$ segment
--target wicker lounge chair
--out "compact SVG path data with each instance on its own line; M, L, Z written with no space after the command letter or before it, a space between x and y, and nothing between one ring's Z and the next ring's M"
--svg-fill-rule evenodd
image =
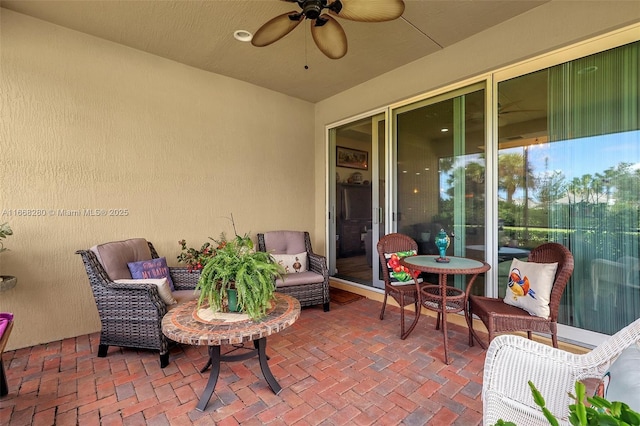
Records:
M472 286L467 287L466 292L469 303L468 319L469 331L469 345L473 346L474 336L483 349L487 347L480 339L473 328L472 314L478 315L488 330L488 339L490 344L496 333L526 331L530 340L532 332L546 333L551 335L553 347L557 348L557 321L560 302L563 293L574 268L574 258L567 248L557 243L544 243L531 251L528 257L528 262L543 263L553 263L558 262L555 278L551 291L549 307L551 314L547 317L532 316L527 311L505 303L502 298L490 298L471 294Z
M409 284L392 284L390 278L385 253L394 253L413 250L418 250L418 246L415 240L406 235L398 233L384 235L378 242L377 247L385 288L385 292L380 315L380 320L384 319L384 314L388 296L390 296L399 304L401 312L400 321L400 338L405 340L415 327L420 317L419 302L416 285L413 281ZM414 305L413 321L405 331L405 306Z
M308 264L307 271L297 273L293 271L285 275L283 280L276 280L277 291L294 297L300 302L301 306L310 306L322 304L324 311L329 311L330 307L329 282L328 270L325 256L313 253L309 233L301 231L273 231L258 234L258 250L268 252L274 255L294 255L306 252Z
M531 381L541 393L545 400L546 406L562 425L568 425L569 405L576 402L569 397L569 393L575 393L575 382L590 378L601 379L612 363L624 350L635 342L640 342L640 318L609 338L590 352L580 355L571 353L514 335L498 335L490 344L485 360L482 395L483 407L483 425L494 425L500 419L520 425L538 425L549 424L542 411L534 402L528 382ZM592 396L593 391L587 391L588 396Z
M82 257L96 303L102 326L98 356L106 357L109 345L159 350L160 354L160 364L163 369L169 363L169 341L162 333L161 322L168 308L159 295L157 286L150 284L140 284L135 286L115 283L110 277L96 255L96 251L90 249L77 251ZM179 301L192 298L199 276L198 272L189 272L186 267L168 268L176 290L174 294ZM152 258L159 257L151 242L146 242Z

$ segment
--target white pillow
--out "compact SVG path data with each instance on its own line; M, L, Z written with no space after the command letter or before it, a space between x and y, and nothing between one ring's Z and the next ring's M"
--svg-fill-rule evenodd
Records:
M152 279L121 279L113 281L120 284L155 284L158 288L158 292L161 299L168 305L172 305L177 303L176 299L172 295L170 286L167 278L156 278Z
M617 401L626 403L632 410L640 412L640 343L636 342L625 349L609 368L602 381L596 391L596 395L603 397L612 402Z
M295 273L304 272L308 270L307 263L307 252L302 252L302 253L290 255L286 254L271 254L271 255L276 263L281 265L284 269L287 274L291 273Z
M547 318L550 314L549 305L550 299L550 295L555 278L558 263L544 263L524 262L517 259L513 259L509 275L509 279L504 300L505 303L525 310L532 315Z

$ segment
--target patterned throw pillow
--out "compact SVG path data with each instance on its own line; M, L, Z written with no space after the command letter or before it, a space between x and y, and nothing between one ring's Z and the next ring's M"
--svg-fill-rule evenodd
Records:
M624 350L616 360L612 364L600 383L596 391L595 395L605 398L611 402L617 401L626 403L629 407L635 411L640 412L640 342L636 342Z
M166 257L162 257L154 259L128 263L128 267L131 273L132 279L166 278L172 291L175 290L166 261Z
M158 279L125 279L115 280L114 282L122 284L129 284L133 285L146 284L153 284L157 286L159 295L162 300L168 305L172 305L177 303L176 299L172 295L170 287L166 278L160 278Z
M387 266L389 273L390 285L402 285L415 284L414 278L410 273L409 269L400 264L400 259L410 256L413 256L417 254L416 250L411 250L409 251L405 251L393 253L385 253L384 255L387 262ZM418 283L424 281L420 278L418 278ZM419 271L415 271L417 277L420 273Z
M308 265L307 252L302 252L302 253L290 255L286 254L274 254L270 255L274 258L274 261L282 266L286 274L304 272L308 270Z
M524 262L517 259L513 259L509 275L508 285L504 299L505 303L525 310L532 315L547 318L550 314L549 305L550 299L550 295L555 278L558 263L544 263Z

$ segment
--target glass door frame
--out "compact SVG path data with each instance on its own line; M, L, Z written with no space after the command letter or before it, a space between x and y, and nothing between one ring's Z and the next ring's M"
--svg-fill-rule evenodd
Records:
M586 41L518 64L501 69L492 72L492 95L498 94L498 84L504 81L523 76L527 74L546 69L590 55L606 51L638 40L637 33L637 24L630 26L599 37L595 39ZM609 337L608 335L558 323L558 335L562 340L579 342L596 347ZM493 161L497 162L498 154L497 138L498 134L497 111L497 95L493 103L495 118L493 128L494 135L491 140ZM493 165L492 175L495 180L493 187L497 182L497 164ZM497 213L497 194L493 194L495 201L494 207ZM496 292L498 283L492 287ZM497 281L497 270L494 275Z
M391 174L388 178L389 186L393 190L389 198L393 203L390 209L388 222L395 233L398 225L397 216L398 206L397 187L398 179L397 148L397 117L404 112L456 98L478 90L483 90L485 96L484 115L485 148L486 156L485 160L486 170L491 170L485 177L485 233L484 237L485 245L485 261L494 265L498 258L497 253L497 190L493 188L497 178L497 170L494 165L496 160L493 156L497 154L497 143L493 141L497 126L497 107L494 103L492 88L493 87L491 73L479 77L463 81L457 84L394 104L389 107L390 122L388 139L391 152L388 156L389 164L388 168ZM485 294L497 293L497 271L490 270L486 273L485 286ZM456 256L461 254L456 252Z
M396 228L394 213L398 207L395 192L390 189L395 187L396 153L391 144L392 137L395 127L391 119L391 111L400 107L449 92L482 81L486 81L486 113L485 117L486 145L486 168L491 171L486 174L485 238L486 248L486 261L492 265L497 265L498 231L498 201L497 192L498 171L497 167L498 149L497 91L499 82L550 67L588 55L600 52L639 40L636 32L639 24L635 23L587 40L581 41L562 48L527 59L517 63L494 69L487 73L390 104L385 107L371 111L325 126L325 141L328 152L328 160L325 171L327 176L326 203L328 210L326 237L327 258L331 249L335 254L335 220L331 208L335 206L334 202L335 198L335 150L331 150L330 129L343 124L380 113L385 112L387 117L385 145L386 158L385 183L386 208L384 212L386 224L384 232L393 232ZM605 340L606 335L559 324L559 337L594 346ZM497 268L492 268L486 275L486 295L495 297L499 283Z
M379 218L389 210L384 206L380 206L379 185L380 179L379 170L379 150L377 124L381 121L386 122L384 140L385 155L388 157L388 139L389 131L388 108L379 108L325 126L325 136L328 161L325 168L327 178L326 187L327 224L326 231L327 251L326 253L329 275L333 276L336 272L337 245L335 236L337 235L336 210L336 141L334 129L361 120L370 118L372 122L372 130L371 153L369 164L371 172L372 202L372 283L373 287L366 286L367 289L384 288L384 284L380 279L378 272L379 264L376 247L379 236L379 225ZM388 201L389 193L389 185L385 184L385 196ZM389 175L388 158L385 161L385 174ZM385 214L385 222L384 233L389 232ZM388 177L384 176L385 181L388 182Z

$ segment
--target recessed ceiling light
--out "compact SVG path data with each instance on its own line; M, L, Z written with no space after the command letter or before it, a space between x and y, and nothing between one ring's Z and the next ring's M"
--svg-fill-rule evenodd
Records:
M236 40L244 42L248 42L252 40L253 35L248 31L244 30L236 30L233 35Z
M449 131L449 129L445 127L441 129L442 130L440 131L444 133Z

